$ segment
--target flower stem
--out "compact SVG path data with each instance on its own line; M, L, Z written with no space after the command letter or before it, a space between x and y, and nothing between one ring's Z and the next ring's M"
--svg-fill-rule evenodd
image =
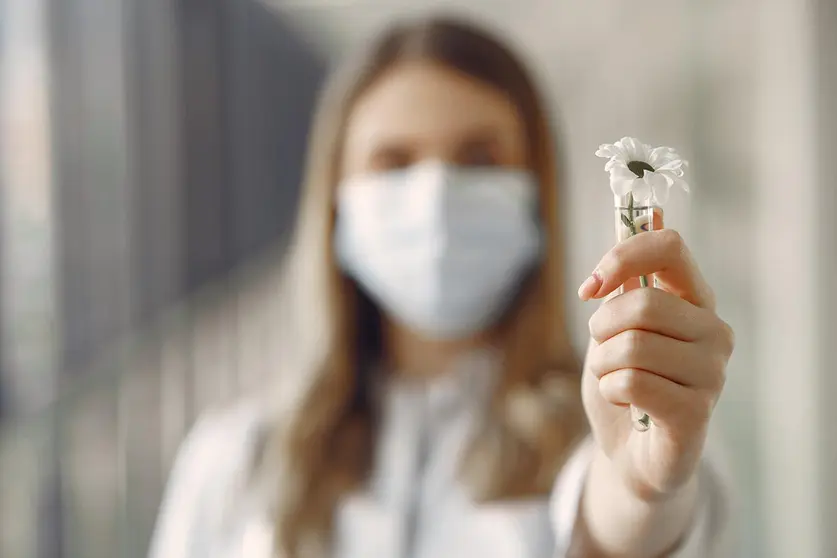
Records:
M641 432L647 431L651 427L652 423L650 416L640 409L632 407L633 420L635 429ZM632 193L628 193L628 198L627 217L622 213L622 221L631 232L631 236L635 236L637 233L634 211L634 199ZM648 287L648 281L646 276L642 275L639 278L641 287ZM653 220L653 209L651 218Z
M628 214L626 217L623 213L622 219L623 223L628 227L631 233L631 237L637 234L634 211L634 199L632 193L628 193L628 206L627 210ZM639 279L641 287L648 287L648 281L646 276L642 275Z

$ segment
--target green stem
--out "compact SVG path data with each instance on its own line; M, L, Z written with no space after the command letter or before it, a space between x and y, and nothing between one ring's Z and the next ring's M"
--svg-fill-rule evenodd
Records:
M631 233L631 236L635 236L637 232L634 213L634 199L632 193L628 193L628 217L622 216L622 221L629 229ZM636 419L640 431L645 431L649 429L651 425L651 419L648 414L637 409L640 413L640 417ZM647 277L642 274L639 278L641 287L647 287L648 285Z
M631 233L631 236L635 236L637 233L633 208L634 208L634 199L632 193L628 193L628 215L626 219L623 215L622 221L629 229ZM642 275L639 279L641 287L648 287L648 281L646 276Z

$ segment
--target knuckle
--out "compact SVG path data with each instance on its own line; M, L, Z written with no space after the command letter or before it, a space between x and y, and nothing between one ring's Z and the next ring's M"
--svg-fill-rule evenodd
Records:
M723 320L719 318L720 326L718 337L721 345L727 358L731 355L734 350L735 344L735 333L731 326Z
M664 229L660 231L660 237L665 253L672 257L679 257L685 246L685 242L681 234L677 231L673 229Z
M620 380L622 389L625 395L629 399L633 399L642 392L644 383L642 372L632 368L620 370Z
M707 285L706 285L703 292L703 298L705 302L705 306L713 312L717 305L717 298L713 289Z
M726 379L724 374L717 369L713 369L697 387L704 389L714 394L720 394L723 390Z
M588 328L591 338L599 343L605 342L610 336L614 334L619 323L620 310L624 303L619 296L605 301L593 313L588 321Z
M592 314L592 315L588 321L588 328L591 338L597 342L601 342L600 336L601 332L601 307Z
M588 352L584 365L585 370L593 376L599 379L602 375L601 356L601 349L599 345L591 348Z
M637 289L631 292L633 295L633 313L638 323L645 324L653 320L656 312L656 302L655 297L656 293L656 289Z
M712 388L717 392L723 391L726 381L726 372L727 356L721 355L712 370Z
M727 357L721 352L714 348L703 345L701 349L701 354L697 356L701 363L700 367L695 371L699 374L696 378L696 385L701 389L709 390L711 393L718 394L723 390L726 382L726 371Z
M618 244L611 249L606 257L605 265L611 273L616 270L624 266L626 255L624 245Z
M693 406L696 417L703 422L709 421L716 405L717 398L713 393L705 391L699 391L693 401Z
M620 334L622 338L624 356L630 360L635 356L641 352L645 337L644 332L636 329L629 329Z

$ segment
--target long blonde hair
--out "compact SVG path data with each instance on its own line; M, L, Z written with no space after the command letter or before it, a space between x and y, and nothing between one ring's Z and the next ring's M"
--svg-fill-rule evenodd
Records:
M569 343L563 304L563 246L558 217L557 152L544 106L523 64L496 39L469 24L449 18L436 18L394 27L371 46L354 65L348 65L325 90L316 118L308 152L307 171L289 267L296 278L294 297L301 312L292 325L304 336L295 347L307 355L303 372L309 385L289 416L278 422L267 442L264 463L283 464L275 512L277 552L284 557L298 556L311 540L328 541L337 503L347 492L361 486L370 473L376 433L376 409L369 395L368 368L380 353L380 321L377 309L337 267L333 257L334 192L341 175L340 167L346 122L357 99L387 68L406 60L429 60L458 71L505 93L518 109L525 125L529 165L540 181L540 216L547 243L546 257L521 286L520 293L500 325L503 374L492 400L489 417L461 463L461 477L478 501L546 494L573 443L586 427L580 401L580 368Z

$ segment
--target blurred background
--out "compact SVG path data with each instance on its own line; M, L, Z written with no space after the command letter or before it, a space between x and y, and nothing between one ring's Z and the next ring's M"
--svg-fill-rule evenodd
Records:
M719 314L734 327L738 338L726 389L714 421L738 494L743 557L837 557L837 534L829 520L837 515L837 416L834 354L837 306L837 197L830 163L837 149L837 1L791 0L585 0L460 0L415 2L396 0L0 0L0 557L144 557L165 480L180 441L199 412L268 385L273 358L271 339L282 322L265 310L294 216L310 117L322 79L340 56L393 19L439 9L469 16L504 33L529 61L551 101L569 156L568 206L562 209L570 236L568 284L580 283L613 241L611 199L596 147L627 134L677 148L690 160L693 195L674 198L667 209L667 224L682 231L717 294ZM570 288L567 295L578 350L583 350L591 306L581 305Z

